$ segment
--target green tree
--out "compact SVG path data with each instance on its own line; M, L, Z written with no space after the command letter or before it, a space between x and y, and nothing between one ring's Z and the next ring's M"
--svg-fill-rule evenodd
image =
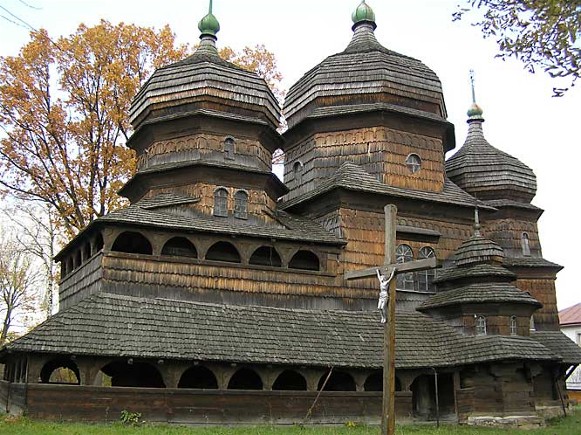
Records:
M460 6L454 17L455 21L471 14L473 24L481 28L484 36L495 38L499 48L498 57L503 59L511 57L519 59L528 71L534 72L538 69L543 70L556 80L557 85L553 89L554 95L560 96L572 86L581 75L581 0L464 0L467 6Z

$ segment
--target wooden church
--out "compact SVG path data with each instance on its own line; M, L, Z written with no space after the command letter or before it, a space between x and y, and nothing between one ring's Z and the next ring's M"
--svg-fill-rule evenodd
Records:
M283 111L263 79L219 58L216 47L219 23L211 12L200 21L201 41L194 55L156 71L135 97L129 115L135 132L127 144L138 155L138 170L120 192L132 204L93 221L55 257L61 266L60 312L0 350L5 375L0 384L0 401L4 410L37 418L65 420L118 420L122 410L141 413L144 420L204 424L379 422L382 404L383 328L376 308L379 289L377 277L348 281L344 274L384 264L385 204L397 206L396 262L436 257L439 268L396 275L396 415L399 422L441 419L473 424L490 422L540 424L544 416L563 413L569 403L564 380L581 361L581 350L559 331L554 280L561 267L543 258L536 223L543 211L530 203L536 192L536 176L527 165L487 143L483 131L483 112L475 103L468 112L469 133L461 149L446 162L445 153L455 148L454 126L448 122L441 84L436 74L420 61L384 48L373 35L376 25L373 11L363 0L353 14L353 38L344 51L330 56L309 71L288 91ZM284 183L271 170L272 153L284 149ZM289 127L282 135L276 132L283 112Z

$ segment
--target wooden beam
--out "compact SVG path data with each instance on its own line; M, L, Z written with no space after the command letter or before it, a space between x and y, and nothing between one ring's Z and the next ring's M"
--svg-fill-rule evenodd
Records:
M376 276L376 271L378 268L383 275L390 275L392 270L396 269L396 274L414 271L420 271L432 269L437 266L437 259L433 257L425 259L391 265L390 264L380 267L376 267L360 270L349 271L344 273L344 278L348 280Z

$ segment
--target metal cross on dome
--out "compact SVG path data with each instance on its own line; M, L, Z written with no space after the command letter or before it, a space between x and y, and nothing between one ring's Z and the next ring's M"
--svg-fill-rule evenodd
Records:
M381 266L365 269L345 272L344 276L346 280L362 279L377 276L380 272L383 277L392 277L399 273L428 270L437 267L437 261L435 257L402 263L396 263L396 223L397 209L395 205L389 204L384 207L385 221L384 262ZM389 279L389 295L387 301L387 318L384 335L384 360L383 383L382 430L382 434L393 435L395 428L395 316L396 280Z

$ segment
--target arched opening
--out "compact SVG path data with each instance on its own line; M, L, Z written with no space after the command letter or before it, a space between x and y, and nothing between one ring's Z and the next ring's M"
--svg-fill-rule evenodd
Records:
M254 370L247 368L241 368L232 376L228 384L228 389L245 390L263 390L263 385L262 381L260 377Z
M429 269L424 271L416 272L416 276L418 285L418 291L425 292L434 292L434 287L433 282L435 275L435 269ZM419 251L419 259L427 259L435 257L435 253L434 249L428 246L423 246Z
M244 191L240 190L235 193L234 198L234 217L240 219L248 219L248 194Z
M182 375L178 384L178 388L210 389L217 389L218 385L216 377L211 370L203 366L195 366L186 370Z
M318 385L318 390L322 389L324 383L324 391L356 391L356 384L352 376L348 373L340 371L333 371L325 385L325 381L327 378L328 372L323 375L320 379Z
M228 191L224 188L219 188L214 191L214 204L213 215L220 217L228 217Z
M75 362L69 358L56 358L46 363L41 369L40 378L42 383L71 384L76 385L80 385L80 375L79 370Z
M152 246L148 239L141 234L136 232L127 231L120 234L116 239L112 247L112 251L130 253L150 255L152 254Z
M197 251L194 245L187 239L183 237L174 237L166 242L162 249L161 254L163 255L184 257L197 258Z
M235 142L234 138L230 137L226 137L224 141L224 158L228 160L232 160L236 157L234 157L235 151Z
M302 183L303 168L303 164L299 161L298 161L294 163L293 168L293 173L294 177L295 185L298 185Z
M434 419L438 416L443 417L454 414L455 410L454 383L452 374L438 374L437 376L424 374L417 377L411 385L412 397L412 401L414 416L420 418L428 420ZM436 380L436 378L437 380L438 402L436 406Z
M510 335L514 336L518 335L518 321L516 316L511 316L510 319Z
M262 246L255 250L251 257L250 256L249 264L254 265L266 266L277 267L281 267L282 263L281 259L278 253L274 247L266 246Z
M383 391L383 372L381 369L370 374L367 378L364 384L364 391ZM401 391L402 389L401 385L401 381L396 376L395 381L395 391Z
M218 261L234 263L241 263L241 259L240 255L235 247L231 243L222 241L216 243L210 247L206 254L206 260Z
M292 269L306 270L313 271L320 271L320 265L319 258L313 252L306 250L299 250L292 258L290 262L288 267Z
M291 370L284 370L276 379L272 387L273 390L285 390L302 391L306 391L307 387L307 383L304 377L299 373L295 371Z
M103 238L101 234L102 233L98 233L95 238L94 245L94 251L92 252L96 253L100 252L103 248L104 244Z
M87 261L91 256L91 247L90 243L86 243L83 248L83 255L84 261Z
M81 250L79 250L75 253L74 258L74 267L75 269L81 266L82 262L82 255Z
M486 317L481 315L476 317L475 328L475 334L478 335L487 335L487 324Z
M115 361L104 366L101 370L110 380L111 386L118 387L133 387L156 388L166 388L163 379L159 371L153 365L143 362L135 362L131 359L127 361Z
M523 232L521 236L521 242L522 252L523 256L530 256L531 254L530 248L529 237L528 233L524 232Z
M406 273L398 274L396 278L396 285L397 289L404 290L414 290L414 273L412 272ZM396 251L396 263L402 263L412 261L414 258L412 248L407 245L403 244L397 246Z

